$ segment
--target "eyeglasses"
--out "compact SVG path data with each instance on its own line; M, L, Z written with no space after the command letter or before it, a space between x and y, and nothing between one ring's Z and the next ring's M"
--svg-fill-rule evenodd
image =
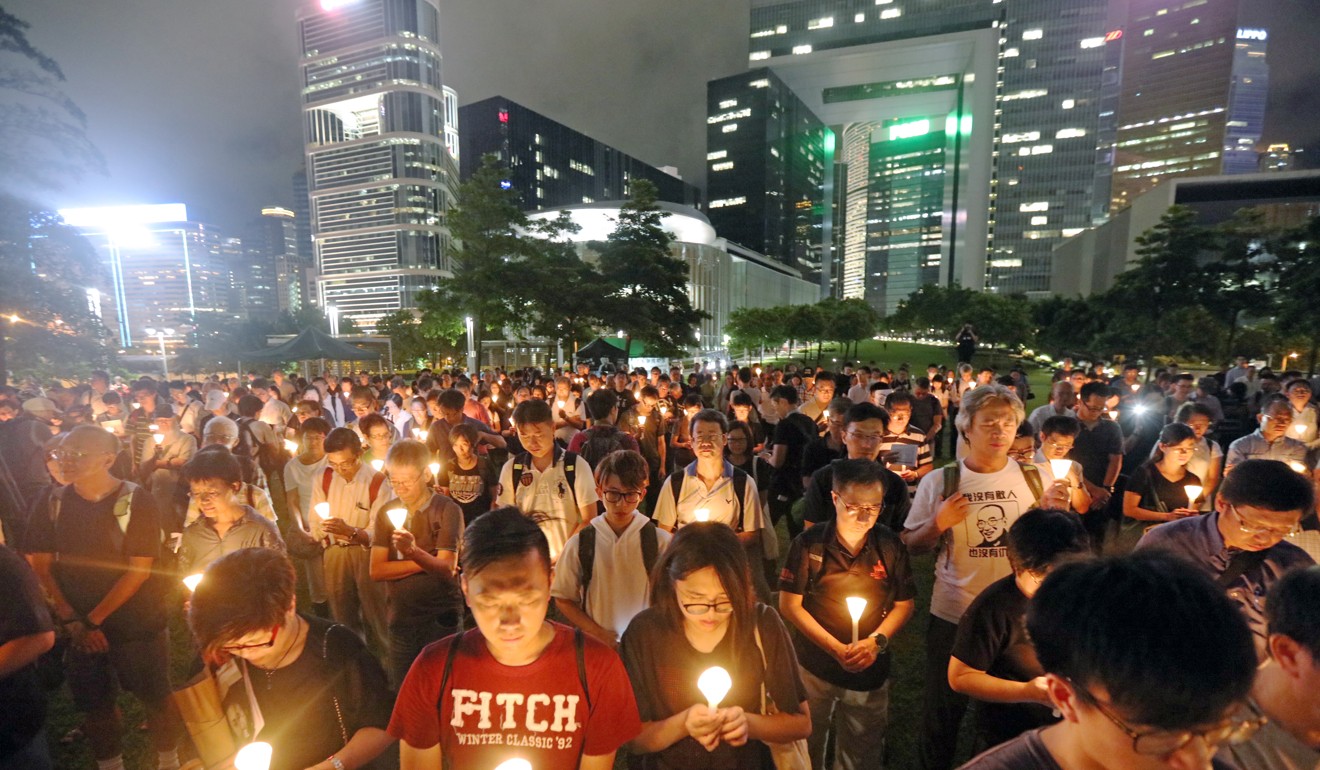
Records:
M372 441L386 441L391 439L391 433L381 433L377 432L377 433L368 434L367 438Z
M862 443L878 443L883 441L883 435L875 433L865 433L854 431L848 431L847 435L851 437L855 441Z
M849 503L836 493L832 493L833 499L837 502L842 503L847 514L861 521L869 520L878 516L884 506L880 505L864 505Z
M198 493L188 492L188 498L199 502L206 503L221 498L227 494L232 494L227 491L222 492L212 491L207 491Z
M727 615L733 613L733 607L732 602L727 602L707 603L700 603L682 604L680 605L686 613L696 616L704 615L712 611L718 615Z
M626 492L614 490L604 490L603 494L607 502L614 503L625 501L630 504L634 504L640 501L644 494L642 491L632 491Z
M336 470L343 470L345 471L353 469L359 465L359 460L356 459L341 463L338 463L327 461L327 466Z
M50 452L50 458L60 462L64 462L68 463L79 462L89 458L103 455L107 453L95 452L81 452L69 450L57 449Z
M1223 743L1238 744L1250 739L1268 720L1257 712L1254 719L1232 722L1201 731L1174 731L1154 729L1145 731L1134 730L1106 704L1085 689L1069 680L1081 699L1091 704L1133 741L1133 752L1150 756L1167 756L1185 747L1198 737L1210 748Z
M1035 454L1034 448L1028 449L1010 449L1008 453L1009 457L1020 460L1030 460L1034 458Z
M1269 527L1261 527L1252 525L1233 505L1227 508L1239 522L1238 529L1241 533L1253 537L1264 537L1274 539L1283 539L1296 537L1299 532L1299 525L1295 523L1286 530Z
M1066 444L1058 442L1045 442L1044 445L1052 449L1064 452L1070 451L1074 448L1074 444L1070 443Z
M250 650L271 648L275 645L281 626L278 624L271 629L271 637L267 642L254 644L238 645L226 645L221 647L221 650L227 653L232 653Z

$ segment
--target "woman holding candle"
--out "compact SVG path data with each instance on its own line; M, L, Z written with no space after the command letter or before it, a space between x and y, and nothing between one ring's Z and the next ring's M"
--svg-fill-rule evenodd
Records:
M1155 523L1172 521L1197 514L1196 500L1189 499L1187 487L1194 486L1200 491L1201 479L1186 469L1195 450L1197 441L1194 430L1183 423L1171 423L1162 430L1153 457L1137 468L1129 477L1123 500L1123 521L1113 547L1121 552L1130 550L1145 531Z
M451 498L461 507L463 514L461 527L465 527L479 516L491 509L497 495L499 470L492 463L489 457L477 454L479 435L477 429L469 424L462 424L450 428L448 436L453 457L441 463L435 481L441 492Z
M774 767L766 741L785 743L807 738L811 731L804 688L787 631L772 608L756 603L746 557L732 529L719 523L693 523L679 530L652 573L650 607L635 617L622 638L622 655L632 681L643 723L642 733L629 745L647 770L714 768L745 770L767 770ZM718 666L729 672L734 686L714 710L697 687L703 671ZM763 713L762 702L774 703L773 714Z
M252 695L265 723L258 738L274 747L270 770L350 770L367 766L393 742L385 732L392 705L385 673L359 637L346 627L296 613L295 605L295 573L291 562L282 554L268 549L252 548L231 553L212 564L192 596L187 620L206 660L216 665L234 657L252 684Z

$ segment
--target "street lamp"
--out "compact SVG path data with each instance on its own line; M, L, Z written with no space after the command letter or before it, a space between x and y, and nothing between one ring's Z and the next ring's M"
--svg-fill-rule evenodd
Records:
M476 357L474 331L474 322L472 316L466 316L465 321L467 340L467 369L470 376L471 376L476 366Z
M153 328L143 329L147 335L156 337L159 341L162 358L162 363L165 381L169 381L169 375L165 342L165 337L173 337L175 330L171 328L166 328L158 330Z
M328 304L327 309L330 325L330 332L333 337L337 337L339 333L339 310L334 304Z

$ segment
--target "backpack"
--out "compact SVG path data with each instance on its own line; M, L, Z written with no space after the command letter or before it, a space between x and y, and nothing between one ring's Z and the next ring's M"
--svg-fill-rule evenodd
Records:
M732 482L734 487L736 508L736 524L733 530L738 533L743 532L743 508L746 489L749 476L746 472L738 468L733 468ZM686 469L680 469L673 472L669 478L669 485L673 498L676 511L680 500L683 478L686 473Z
M589 524L578 533L578 554L579 560L582 604L585 608L588 587L593 577L596 540L597 533L593 525ZM649 576L657 560L659 548L657 526L653 520L648 520L641 530L641 546L645 572Z
M589 436L580 448L579 454L594 468L610 453L626 448L622 438L623 432L613 425L603 424L592 426L585 431Z
M252 429L252 424L257 421L252 418L239 418L240 436L239 446L246 444L246 449L248 456L253 458L268 476L276 474L281 471L286 460L285 453L282 445L258 441ZM237 456L238 450L237 446L234 452Z
M587 713L590 714L593 708L585 667L585 637L581 629L574 627L574 643L576 658L578 680L583 692ZM468 631L461 631L453 637L448 650L440 684L438 699L436 705L438 719L443 712L443 701L446 689L458 651ZM453 763L450 752L441 751L442 770L451 770ZM586 741L580 741L577 762L573 765L576 767L581 763Z
M942 499L947 499L957 493L960 482L960 474L961 462L955 462L942 468L943 480ZM1033 507L1038 506L1043 495L1043 483L1038 469L1033 465L1020 465L1023 476L1034 497Z
M574 511L579 509L575 484L576 478L576 461L578 456L575 452L565 451L561 454L564 464L564 475L570 493L573 499ZM515 456L512 468L512 483L515 489L515 497L520 478L524 471L529 471L533 466L530 452L523 452Z
M375 472L371 481L369 489L369 500L368 509L373 507L379 492L383 484L386 479L386 475L382 472ZM322 491L324 496L328 499L330 489L334 474L334 470L328 467L324 469L322 480Z
M140 488L137 484L127 481L122 481L112 510L118 527L112 533L114 540L111 544L114 550L122 553L126 542L126 534L131 518L131 508L134 495ZM48 515L53 527L57 525L61 510L64 495L70 486L53 490L49 497L49 504Z

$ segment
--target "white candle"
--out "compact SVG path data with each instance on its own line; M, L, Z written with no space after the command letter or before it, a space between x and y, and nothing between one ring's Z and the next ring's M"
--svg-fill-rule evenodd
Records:
M428 464L428 468L433 478L437 477L441 469L441 464L438 462L432 462Z
M857 643L859 639L859 624L860 618L864 612L867 605L866 599L859 597L847 597L845 601L852 620L852 643Z
M1184 485L1184 489L1189 501L1189 506L1195 505L1196 502L1200 497L1203 491L1203 487L1199 485L1192 485Z
M291 439L284 439L284 446L287 451L295 455L298 451L299 447L299 443Z
M384 465L384 461L380 459L373 459L370 464L374 471L378 472L382 471Z
M639 426L643 426L646 424L647 416L645 415L638 415L638 422Z
M138 402L132 402L131 405L132 409L136 410L140 408L141 404Z
M824 409L826 410L823 410L822 415L824 419L828 420L830 414L828 409Z
M1107 413L1109 418L1112 420L1116 420L1118 417L1118 410L1109 410Z
M719 705L732 687L731 677L725 669L717 666L705 670L700 676L697 683L698 688L707 699L709 708L713 710L717 709Z
M203 578L203 573L195 573L182 579L182 581L188 589L190 593L195 591L198 585Z
M1052 474L1056 481L1066 481L1071 468L1072 461L1065 459L1050 459L1049 463Z
M497 766L494 770L532 770L532 765L528 760L522 759L509 759Z
M710 513L708 509L704 508L699 508L694 511L694 517L696 522L708 522L710 519Z
M1288 464L1290 468L1299 473L1306 473L1306 467L1303 463L1295 461L1290 461Z
M385 511L388 518L395 530L399 530L403 529L407 516L408 512L406 508L392 508ZM396 556L400 559L404 558L402 552L395 550Z
M157 446L162 445L165 438L163 434L159 433L155 433L153 436L153 441Z
M557 408L561 410L564 409L565 405L565 401L561 400L560 400L556 402L557 406Z
M1293 427L1294 432L1300 435L1304 434L1306 431L1306 426L1303 424L1294 424Z
M323 520L330 518L331 513L330 510L330 504L327 502L322 502L314 504L314 512Z
M424 429L418 428L413 428L412 432L414 439L420 441L424 439L425 433Z
M273 747L267 742L254 742L242 747L235 756L234 763L235 770L269 770L273 752Z
M159 432L159 427L156 423L149 424L149 430L153 433Z

